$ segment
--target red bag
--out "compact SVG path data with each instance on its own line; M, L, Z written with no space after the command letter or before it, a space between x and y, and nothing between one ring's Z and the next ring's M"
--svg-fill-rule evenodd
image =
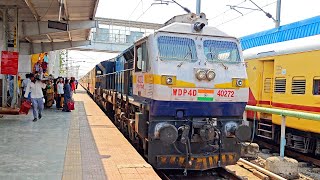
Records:
M31 107L31 101L24 101L21 105L21 107L19 111L19 114L26 114L27 115Z
M73 101L69 101L67 104L69 110L74 110L75 109L74 106L74 102Z

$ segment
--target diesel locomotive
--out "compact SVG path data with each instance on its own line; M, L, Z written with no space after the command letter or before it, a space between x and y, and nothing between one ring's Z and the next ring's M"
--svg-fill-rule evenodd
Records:
M249 90L246 69L238 39L232 37L213 27L209 28L205 14L196 15L190 14L176 16L165 23L165 25L154 33L140 39L127 49L114 58L100 63L79 81L99 105L114 121L119 128L141 151L151 165L158 169L206 170L236 163L240 157L241 143L249 139L251 135L250 128L243 124L243 114L248 100Z

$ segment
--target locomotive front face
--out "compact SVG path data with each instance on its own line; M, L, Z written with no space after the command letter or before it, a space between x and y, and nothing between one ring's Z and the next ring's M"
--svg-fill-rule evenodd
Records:
M242 125L242 117L248 98L249 93L246 69L237 39L219 34L217 29L208 27L200 27L204 29L195 32L194 26L177 23L157 33L148 39L148 65L145 72L135 73L134 78L133 94L143 97L150 103L148 110L149 121L148 126L148 155L150 163L157 168L170 169L184 169L203 170L236 163L240 156L240 142L250 138L250 131L247 126Z

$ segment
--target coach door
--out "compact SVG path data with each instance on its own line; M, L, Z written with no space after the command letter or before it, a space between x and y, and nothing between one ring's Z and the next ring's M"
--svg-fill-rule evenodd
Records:
M272 105L272 100L273 90L274 84L273 86L274 72L274 61L272 60L265 60L264 62L263 60L262 83L261 91L260 93L261 97L259 101L260 106L269 107L273 106ZM258 121L257 128L257 136L268 139L272 140L274 137L274 127L271 122L272 120L272 114L264 113L260 113L260 121Z
M265 60L267 61L263 61L263 69L262 82L261 95L260 104L262 105L271 106L273 90L273 85L274 65L274 61L272 60Z

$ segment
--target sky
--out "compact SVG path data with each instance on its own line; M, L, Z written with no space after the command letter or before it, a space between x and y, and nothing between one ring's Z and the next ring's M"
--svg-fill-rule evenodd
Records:
M250 9L256 9L256 6L251 3L250 0L201 0L201 12L205 13L208 20L209 26L214 26L232 36L240 37L269 29L274 28L275 24L272 19L268 18L262 11L252 10ZM176 15L185 14L185 11L177 5L173 3L169 3L169 5L161 4L152 4L157 3L161 1L151 0L100 0L97 11L96 17L100 17L120 19L138 21L158 23L163 23ZM320 11L319 8L320 0L282 0L281 7L281 20L280 25L286 24L305 19L319 15ZM80 63L80 74L83 75L88 71L96 64L101 61L114 57L115 54L88 52L71 52L71 56L75 58L90 58L91 63ZM276 18L276 0L252 0L264 10ZM192 12L196 12L196 0L176 0L177 2L191 10ZM243 7L244 8L236 8L237 11L231 9L227 5Z

